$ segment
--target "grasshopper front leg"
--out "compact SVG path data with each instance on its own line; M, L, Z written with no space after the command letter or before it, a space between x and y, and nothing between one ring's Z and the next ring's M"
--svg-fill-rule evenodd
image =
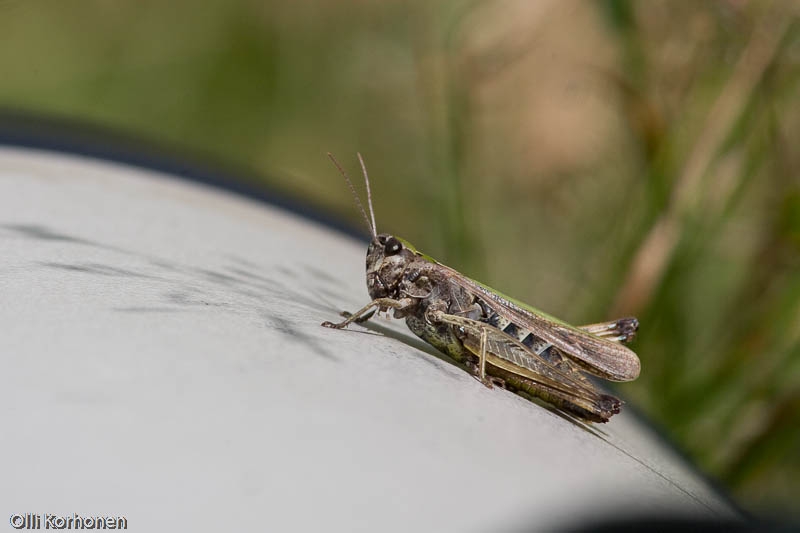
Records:
M359 323L367 320L378 310L393 308L397 311L401 311L406 309L414 303L414 300L407 298L397 300L390 298L377 298L353 314L348 314L347 318L343 321L338 323L334 323L326 321L321 324L322 326L337 329L342 329L354 322Z

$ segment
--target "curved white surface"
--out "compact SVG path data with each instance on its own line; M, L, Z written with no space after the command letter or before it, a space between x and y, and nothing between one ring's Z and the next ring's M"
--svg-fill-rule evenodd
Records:
M588 430L504 390L489 390L458 368L435 356L398 321L378 320L376 328L335 331L318 326L342 309L355 310L367 301L363 269L365 246L283 211L220 191L122 165L37 151L0 148L0 374L0 411L4 427L0 435L0 519L16 514L123 515L135 531L489 531L508 526L547 530L561 524L648 513L731 519L737 513L673 452L626 412Z

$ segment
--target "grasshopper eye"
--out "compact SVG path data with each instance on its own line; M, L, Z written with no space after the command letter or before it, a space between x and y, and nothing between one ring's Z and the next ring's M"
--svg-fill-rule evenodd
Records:
M386 241L384 245L384 249L385 255L392 255L396 254L401 251L402 245L399 240L394 237L389 237Z

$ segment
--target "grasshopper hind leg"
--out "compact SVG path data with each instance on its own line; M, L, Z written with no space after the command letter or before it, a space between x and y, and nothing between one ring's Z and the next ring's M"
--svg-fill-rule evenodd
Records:
M501 378L493 376L487 376L486 369L486 360L488 336L486 329L482 329L481 332L480 351L478 364L476 365L475 372L477 373L476 377L488 388L492 388L496 385L505 390L505 381Z
M478 360L478 376L483 365L489 375L505 380L507 389L525 396L538 398L582 420L594 422L606 422L615 414L619 413L622 402L613 396L602 393L576 368L563 358L556 361L543 357L515 338L486 323L440 312L431 312L430 323L448 325L461 342L461 349L471 355L470 361Z
M639 327L639 321L634 317L626 317L607 322L585 325L579 328L592 334L617 343L626 344L632 341L635 337Z
M531 399L537 398L572 416L585 421L600 423L606 423L613 415L618 414L623 403L620 399L608 394L598 393L587 406L584 402L578 403L572 398L559 390L542 383L534 382L498 368L493 371L500 375L505 375L508 390Z

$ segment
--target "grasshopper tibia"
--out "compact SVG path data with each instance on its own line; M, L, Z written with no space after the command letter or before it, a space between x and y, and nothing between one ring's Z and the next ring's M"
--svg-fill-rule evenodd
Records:
M360 324L369 320L375 314L377 310L373 308L373 310L360 316L359 318L354 319L354 323ZM350 318L353 314L347 311L342 311L339 315L345 318Z

